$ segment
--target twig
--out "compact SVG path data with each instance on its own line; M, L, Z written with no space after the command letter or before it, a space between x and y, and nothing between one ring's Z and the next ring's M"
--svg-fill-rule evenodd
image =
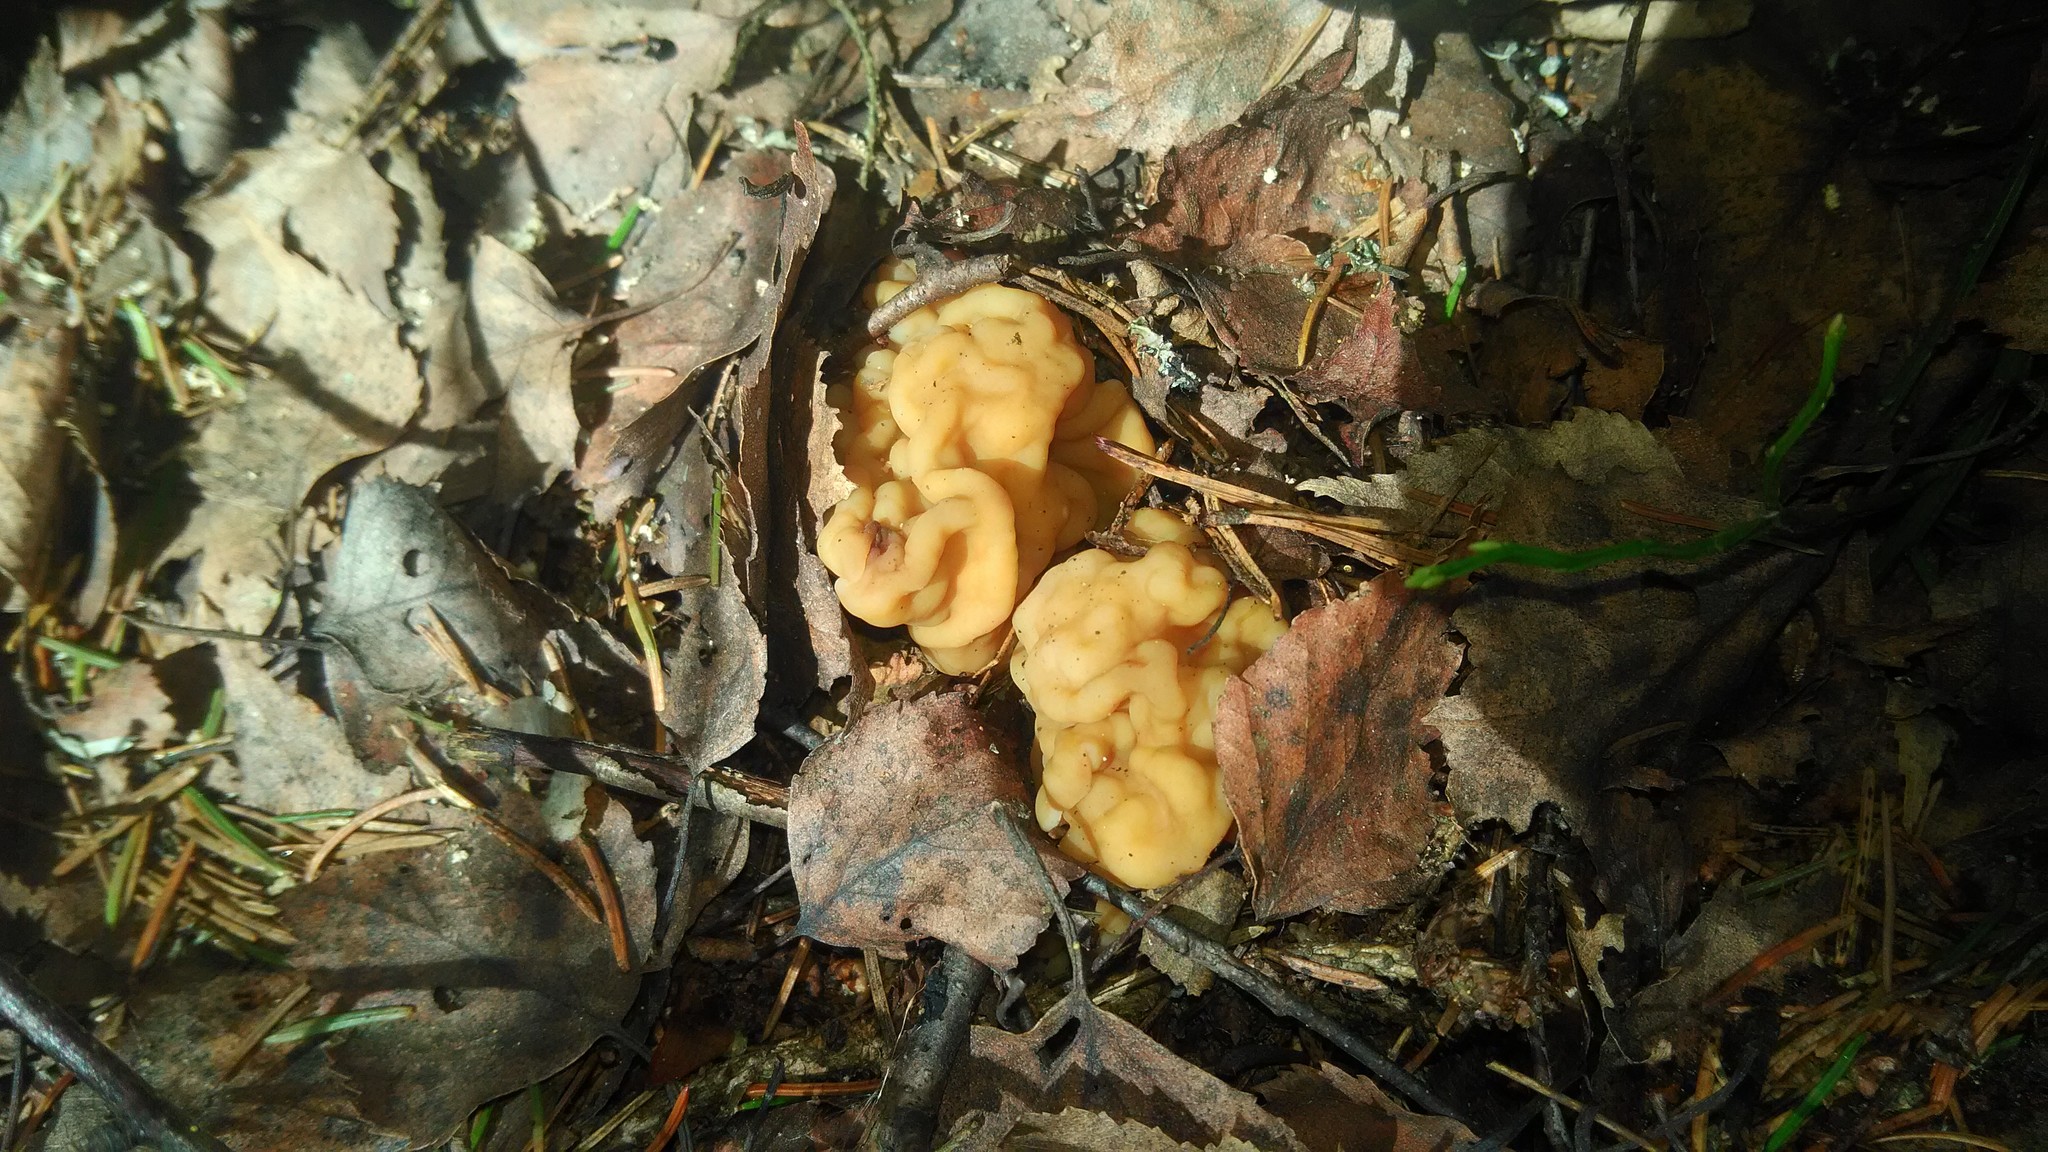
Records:
M1562 1106L1581 1113L1589 1111L1588 1106L1535 1080L1497 1061L1489 1061L1486 1066L1490 1070ZM1590 1110L1594 1123L1627 1140L1648 1152L1665 1152L1661 1146L1595 1110Z
M665 800L691 799L701 806L742 816L754 821L780 827L789 801L788 786L720 765L694 766L680 759L616 746L558 737L537 736L493 728L475 728L446 733L439 740L445 753L478 767L487 766L507 773L561 771L592 778L610 787Z
M1023 273L1029 263L1015 254L994 254L974 257L920 273L916 281L876 308L867 321L866 330L870 337L879 338L910 314L927 305L965 292L975 287L1008 279Z
M31 984L13 964L0 959L0 1014L24 1039L52 1057L87 1084L110 1107L136 1142L169 1152L226 1152L225 1146L177 1116L121 1058Z
M976 1007L991 985L991 972L956 945L947 945L939 962L927 977L919 996L919 1019L904 1030L900 1045L885 1074L872 1134L878 1152L906 1152L931 1148L945 1084L967 1043L969 1025Z
M1418 1107L1473 1127L1472 1123L1415 1077L1390 1061L1384 1054L1341 1024L1294 995L1275 980L1243 964L1222 945L1192 932L1168 916L1151 921L1149 929L1160 941L1252 996L1274 1013L1298 1021L1340 1049L1386 1085ZM1085 891L1109 902L1134 919L1152 915L1147 901L1091 873L1076 882Z

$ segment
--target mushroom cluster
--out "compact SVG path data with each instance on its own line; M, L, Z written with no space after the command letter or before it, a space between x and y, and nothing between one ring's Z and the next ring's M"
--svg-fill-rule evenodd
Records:
M1050 833L1065 827L1062 850L1132 887L1156 887L1201 868L1232 825L1215 758L1212 718L1224 683L1271 647L1286 627L1263 602L1248 597L1231 602L1228 576L1199 546L1200 534L1169 512L1144 508L1133 515L1124 535L1146 548L1142 556L1126 559L1099 548L1082 551L1047 572L1013 615L1018 641L1010 673L1036 715L1034 753L1038 775L1037 820Z
M835 576L839 600L853 615L878 626L904 625L937 669L953 675L973 672L993 661L1006 636L1012 611L1056 555L1109 522L1137 475L1099 452L1094 439L1102 435L1146 453L1154 446L1142 417L1121 382L1095 379L1093 362L1062 312L1032 292L987 284L911 313L860 354L854 376L827 390L844 423L834 449L855 491L832 509L819 536L819 558ZM909 286L915 269L901 260L886 267L868 290L872 307Z

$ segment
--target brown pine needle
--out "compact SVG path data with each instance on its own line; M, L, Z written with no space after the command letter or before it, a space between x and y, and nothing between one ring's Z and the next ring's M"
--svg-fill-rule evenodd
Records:
M601 851L587 836L578 835L575 842L597 891L617 968L620 972L630 974L633 970L631 951L619 892Z
M865 1095L879 1090L882 1085L881 1079L868 1079L859 1081L786 1083L779 1084L775 1089L776 1098L820 1098L842 1096ZM764 1082L755 1082L746 1089L744 1098L750 1100L761 1099L767 1095L768 1085Z
M225 1085L254 1052L262 1045L264 1038L277 1028L288 1014L311 992L312 985L303 981L279 1000L257 1027L247 1034L218 1078Z
M1296 365L1306 367L1311 349L1315 326L1325 304L1349 267L1349 258L1338 252L1333 258L1331 265L1308 304L1299 334Z
M1732 975L1701 1004L1705 1010L1715 1011L1732 1004L1743 988L1758 977L1785 959L1841 931L1854 921L1855 914L1841 915L1801 932L1760 954L1749 963Z
M661 1152L673 1138L682 1125L690 1096L690 1088L686 1083L681 1090L661 1128L654 1139L648 1146L646 1152Z
M762 1043L769 1042L786 1008L798 980L808 963L811 947L810 937L799 937L797 945L780 987L778 995L762 1032Z
M470 812L483 826L553 883L594 923L604 924L604 917L596 902L562 867L497 819L481 809Z
M704 151L700 156L689 187L692 191L703 183L728 132L730 126L722 116L714 125Z
M436 788L423 788L404 793L390 798L361 811L326 838L306 864L305 880L310 883L317 878L323 864L343 842L370 822L400 808L442 797L442 793Z
M131 972L139 972L148 962L170 918L171 913L197 852L197 843L188 839L180 852L162 888L153 901L151 913L142 933L137 941L131 962Z
M1584 1104L1496 1061L1488 1061L1488 1069L1562 1106L1577 1112L1588 1110ZM1663 1146L1653 1142L1595 1110L1591 1113L1596 1124L1649 1152L1663 1152Z

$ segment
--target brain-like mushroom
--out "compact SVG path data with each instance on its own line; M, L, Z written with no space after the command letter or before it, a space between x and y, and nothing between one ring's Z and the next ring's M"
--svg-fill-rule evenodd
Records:
M951 675L973 672L993 660L1007 632L1011 612L1054 557L1108 521L1137 477L1099 452L1094 439L1103 435L1147 453L1154 443L1122 383L1095 379L1093 362L1062 312L1031 292L988 284L910 314L861 355L853 378L827 390L844 423L834 449L855 491L830 511L817 547L847 611L877 626L905 625L936 668ZM870 286L870 304L879 304L909 286L912 267L898 261Z
M1133 516L1126 535L1148 547L1142 557L1126 559L1098 549L1082 551L1047 572L1013 614L1018 641L1010 672L1036 715L1034 753L1040 777L1036 818L1049 833L1064 828L1062 850L1132 887L1156 887L1201 868L1232 825L1215 760L1212 718L1223 684L1269 648L1286 628L1265 604L1249 597L1231 602L1227 575L1197 547L1199 535L1170 513L1146 508Z

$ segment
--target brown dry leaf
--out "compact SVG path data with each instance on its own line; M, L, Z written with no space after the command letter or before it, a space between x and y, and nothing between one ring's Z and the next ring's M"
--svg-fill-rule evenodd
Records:
M1223 254L1241 242L1279 236L1336 237L1374 213L1376 202L1361 173L1377 155L1363 131L1353 131L1353 116L1366 102L1361 94L1341 86L1352 65L1353 53L1340 53L1318 64L1298 83L1263 96L1238 121L1168 155L1159 182L1160 218L1133 238L1167 257L1190 248L1189 256L1243 267L1243 262Z
M2027 237L2025 245L1998 265L1993 277L1980 284L1958 309L1959 317L1980 320L1995 332L2007 337L2011 347L2035 353L2048 353L2048 312L2039 305L2048 295L2048 228L2037 228Z
M360 1092L360 1111L371 1123L425 1146L447 1139L480 1103L552 1075L620 1022L640 982L616 969L605 929L583 916L553 884L495 837L471 824L439 846L419 852L379 853L327 869L319 879L278 896L284 922L300 939L292 961L322 991L342 992L354 1008L406 1003L415 1009L411 1019L352 1031L332 1048L333 1064ZM613 801L596 836L621 894L634 957L648 955L654 917L651 849L633 838L630 815ZM535 844L541 843L542 820L535 800L508 789L495 815ZM571 862L569 872L583 880L580 864Z
M157 748L174 730L170 698L161 687L153 666L135 659L105 673L93 681L91 700L81 710L56 716L57 727L70 737L89 745L115 744L127 747Z
M740 540L727 535L741 583L758 617L773 594L766 569L769 553L763 526L782 523L771 488L770 460L778 428L790 427L797 415L790 410L802 393L776 391L778 380L804 377L816 363L809 357L781 361L782 376L772 373L774 340L757 340L737 365L732 383L737 389L730 416L737 445L735 471L728 476L728 507L740 512ZM832 170L816 160L807 129L799 122L795 129L797 148L789 163L794 183L781 197L783 216L777 243L777 280L764 292L778 317L784 314L837 183Z
M1526 426L1540 425L1551 420L1566 397L1568 378L1585 360L1584 343L1568 309L1551 301L1526 299L1507 306L1476 347L1476 369L1487 392L1498 397L1512 420Z
M209 974L200 963L170 966L158 963L146 972L144 987L130 1000L128 1015L115 1046L150 1086L200 1128L218 1134L238 1149L292 1149L307 1152L404 1152L406 1139L376 1132L358 1113L359 1094L313 1052L295 1060L280 1046L259 1045L225 1084L221 1076L247 1039L262 1026L273 1007L304 979L296 973L265 970ZM68 1094L50 1132L49 1148L93 1148L105 1143L94 1131L120 1124L93 1093Z
M1522 829L1539 803L1555 803L1572 828L1602 852L1623 850L1630 839L1648 841L1652 832L1612 817L1610 806L1624 802L1624 794L1605 791L1615 755L1647 753L1623 738L1654 729L1658 739L1680 740L1746 677L1788 618L1829 569L1829 558L1752 546L1704 563L1631 561L1574 575L1504 566L1478 579L1451 619L1467 643L1468 671L1458 690L1425 718L1440 731L1450 769L1448 793L1463 819L1500 819ZM1689 540L1695 533L1633 515L1619 504L1623 499L1724 524L1756 516L1755 504L1693 486L1646 428L1617 414L1584 410L1541 431L1509 429L1461 434L1412 459L1404 484L1433 493L1453 492L1498 511L1493 537L1570 551L1642 536ZM1667 923L1678 907L1629 908L1650 924Z
M725 83L745 16L667 3L556 3L532 0L481 0L469 18L451 20L449 50L454 61L508 57L521 67L507 91L519 104L519 121L540 188L565 203L576 218L610 203L620 208L636 192L662 202L680 192L692 176L692 152L685 142L694 100ZM601 234L617 216L588 218Z
M1664 211L1659 228L1696 253L1699 282L1696 288L1705 323L1669 322L1673 373L1699 372L1686 409L1731 450L1753 459L1804 400L1818 371L1822 326L1839 310L1850 318L1840 371L1851 375L1875 359L1883 341L1914 322L1908 270L1919 258L1903 259L1889 195L1875 186L1854 151L1841 147L1829 113L1805 90L1779 84L1746 65L1714 63L1663 76L1641 94L1648 172ZM1915 247L1965 242L1948 231L1962 222L1916 216Z
M694 763L711 763L733 754L752 739L767 678L768 644L742 593L730 547L717 551L720 568L716 584L677 591L674 603L677 626L663 656L666 695L661 720L673 735L672 751ZM660 535L652 550L659 566L673 576L707 576L713 555L711 514L716 471L708 457L704 434L699 430L690 434L655 486L661 509L654 521Z
M298 353L290 365L310 370L296 379L284 376L256 381L245 404L211 415L186 455L202 498L180 535L163 551L164 560L200 553L198 590L232 629L260 633L269 623L279 597L275 583L286 560L280 530L310 486L334 466L385 447L395 438L417 403L420 385L416 364L397 342L395 328L338 285L280 248L271 250L287 266L295 304L266 338L265 346Z
M232 775L215 766L208 781L253 808L279 814L334 809L359 810L408 788L404 773L371 774L354 755L338 723L310 700L273 678L261 665L261 649L251 645L214 644L214 659L225 693L227 732L235 737Z
M848 730L811 754L792 783L788 833L793 874L803 912L797 931L827 943L847 947L877 947L901 956L903 943L930 936L956 945L991 967L1008 970L1045 929L1050 917L1034 861L1020 858L990 805L1029 812L1029 799L1018 760L980 720L963 689L870 707ZM1038 851L1061 890L1078 869L1047 847Z
M1730 977L1775 945L1830 918L1838 907L1839 885L1826 882L1782 891L1750 901L1736 884L1722 885L1666 953L1665 978L1642 989L1626 1002L1617 1032L1634 1059L1662 1059L1699 1050L1723 1014L1701 1012L1698 1006ZM1776 987L1798 959L1794 957L1760 977L1761 986Z
M940 1128L954 1132L961 1117L972 1109L987 1114L981 1129L962 1147L978 1149L1001 1147L1010 1122L1027 1113L1053 1113L1074 1106L1158 1129L1172 1139L1203 1148L1231 1138L1261 1149L1299 1151L1304 1146L1287 1126L1261 1108L1252 1096L1232 1088L1178 1056L1132 1024L1069 995L1026 1033L1014 1034L981 1025L970 1030L969 1049L947 1083Z
M1108 163L1120 149L1132 149L1155 159L1235 120L1263 94L1326 8L1313 0L1286 0L1284 4L1249 7L1220 0L1141 0L1112 6L1102 27L1063 73L1064 84L1019 124L1015 137L1026 154L1043 155L1062 145L1063 164L1090 171ZM1409 56L1388 18L1366 18L1360 39L1364 47L1350 84L1389 99L1405 92ZM1330 19L1303 57L1316 61L1336 49L1349 18Z
M581 316L559 305L552 287L528 260L488 235L481 240L474 257L469 296L476 343L483 358L477 366L489 374L492 391L505 397L500 419L493 496L508 504L549 486L561 474L574 466L579 427L571 390L572 344L587 327Z
M0 341L0 610L22 611L41 590L47 536L56 513L66 438L59 422L71 397L71 359L76 337L72 329L56 327L33 331L24 323Z
M1451 1119L1414 1113L1402 1107L1368 1078L1352 1075L1326 1062L1312 1070L1295 1066L1255 1089L1265 1107L1290 1126L1310 1152L1449 1152L1459 1144L1476 1138L1465 1126Z
M1630 337L1616 337L1611 357L1596 350L1587 356L1583 384L1588 404L1593 407L1617 413L1639 420L1662 380L1665 366L1664 345L1654 341Z
M621 365L630 368L667 368L674 375L633 377L611 395L609 412L592 433L575 475L577 486L593 494L594 517L609 523L624 500L640 493L687 421L683 388L701 368L735 353L771 331L779 316L774 288L778 261L777 233L784 212L778 199L748 196L742 178L761 186L773 182L782 163L772 154L756 150L733 160L728 174L666 201L634 241L619 276L632 287L631 303L654 303L653 308L622 321L614 336Z
M1437 735L1422 719L1441 697L1459 666L1460 649L1446 638L1449 617L1443 603L1404 592L1398 573L1386 573L1357 595L1303 613L1266 655L1225 686L1215 717L1216 752L1225 792L1238 823L1240 847L1254 881L1254 908L1260 919L1280 919L1323 906L1356 913L1411 897L1432 878L1421 861L1438 823L1440 803L1431 796L1432 761L1422 747Z
M13 102L0 119L0 216L12 221L26 218L50 190L61 166L77 172L89 167L94 153L90 127L98 114L98 97L88 90L69 95L59 68L57 48L47 40L41 40L28 63Z

